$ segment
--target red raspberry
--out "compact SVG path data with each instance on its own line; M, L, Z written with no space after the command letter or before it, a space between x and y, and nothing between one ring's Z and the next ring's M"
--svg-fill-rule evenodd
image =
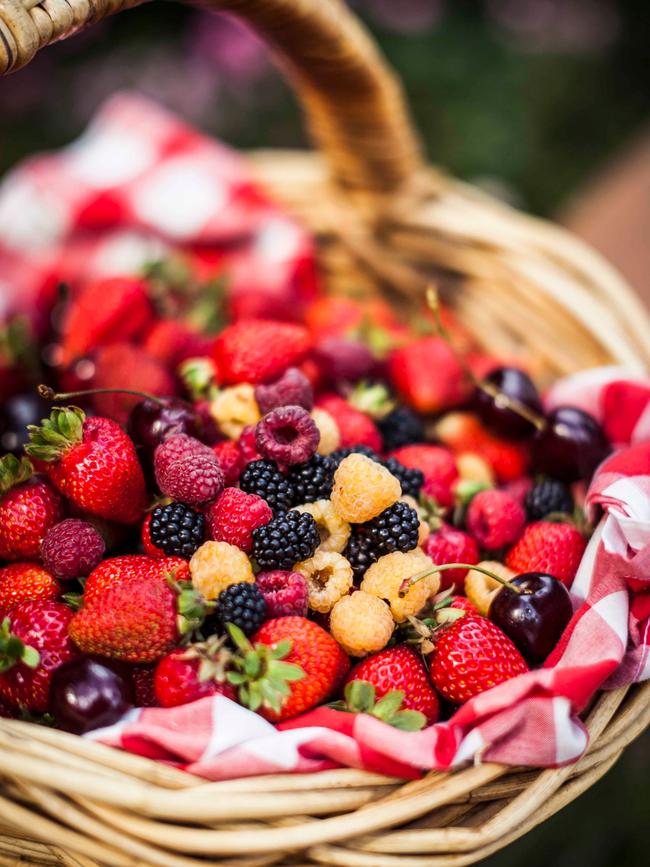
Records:
M299 406L284 406L269 412L256 426L256 442L259 452L265 457L278 463L290 465L304 463L314 455L320 440L320 433L316 424L307 411Z
M205 454L213 456L212 450L207 446L196 438L183 434L176 434L169 437L156 448L154 455L154 469L157 480L159 474L164 474L169 465L182 458L199 454Z
M456 529L444 523L440 528L429 535L422 546L425 554L437 565L456 562L475 564L479 562L479 551L475 540L467 533ZM464 569L454 569L440 572L440 592L454 585L456 590L462 590L464 579L468 570Z
M238 445L240 450L242 462L242 469L250 462L261 459L262 455L257 451L256 434L256 426L248 425L243 429L238 441Z
M267 606L267 615L268 619L292 615L306 616L308 609L308 590L305 578L300 574L295 572L279 570L258 573L256 580L257 585L265 599Z
M231 440L225 440L215 444L212 448L224 475L224 481L227 486L235 485L245 464L243 457L238 444Z
M255 397L261 413L265 414L279 407L290 405L300 406L309 411L313 408L314 400L312 385L303 372L296 368L289 368L280 378L269 384L257 385L255 389Z
M212 505L206 515L210 535L213 540L227 542L238 547L248 554L252 549L252 531L268 523L273 517L273 512L265 500L254 494L250 494L233 487L227 487Z
M67 519L52 527L46 534L41 544L41 556L45 568L61 580L71 580L88 575L101 561L105 551L105 542L101 535L90 523L76 519Z
M526 515L523 506L507 492L494 489L481 491L475 495L471 501L467 512L466 523L468 530L477 540L481 546L489 550L495 550L511 544L518 538L524 527L526 520Z
M169 438L156 448L154 456L154 468L156 481L162 493L184 503L194 506L204 505L216 499L224 485L224 476L214 452L208 446L186 435L177 435Z

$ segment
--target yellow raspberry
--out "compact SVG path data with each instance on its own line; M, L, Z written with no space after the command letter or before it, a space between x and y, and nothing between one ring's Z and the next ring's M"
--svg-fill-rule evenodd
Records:
M340 447L340 432L337 424L333 417L327 412L319 408L315 408L310 414L320 433L320 441L318 446L317 453L321 455L328 455Z
M359 453L354 453L342 460L334 475L334 485L330 500L338 514L348 522L361 523L371 520L397 501L401 494L400 482L381 464Z
M429 536L431 532L429 525L425 521L420 521L418 528L418 546L422 546Z
M242 582L253 583L255 578L249 558L241 549L228 543L220 541L206 541L193 555L189 564L189 569L193 586L208 600L217 599L220 593L231 585Z
M464 582L466 596L471 600L482 615L487 616L489 608L493 598L502 586L498 581L472 568L467 572ZM503 564L497 561L481 561L478 565L494 573L507 580L511 580L515 575L513 571Z
M235 386L224 389L213 399L210 405L210 411L220 428L229 438L234 440L238 439L244 427L256 424L262 417L255 397L254 388L250 383L241 383Z
M381 650L388 644L395 626L389 606L382 600L361 590L340 598L330 613L330 633L347 654L359 657Z
M308 590L308 603L310 609L323 613L328 613L339 599L347 594L353 583L353 573L349 561L338 553L333 552L319 551L311 558L295 565L293 571L302 574L306 579Z
M317 551L342 553L347 545L351 531L350 525L337 514L330 500L323 499L296 507L295 511L311 514L316 523L321 541Z
M439 574L429 575L408 586L407 580L434 566L433 561L419 548L406 553L396 552L381 557L368 568L360 585L361 589L379 598L387 601L396 622L403 623L410 615L418 615L431 596L437 592L440 584Z
M494 486L495 482L494 474L492 469L485 459L480 455L474 452L464 452L456 455L456 463L459 475L459 479L463 481L471 481L485 484L489 486Z

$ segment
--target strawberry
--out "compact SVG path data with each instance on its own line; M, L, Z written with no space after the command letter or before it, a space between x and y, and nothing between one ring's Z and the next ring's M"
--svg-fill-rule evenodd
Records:
M406 709L421 712L426 718L427 724L435 723L439 715L439 703L420 655L406 645L402 645L382 650L355 665L346 680L346 684L356 681L368 682L374 686L377 697L381 698L394 690L403 692L404 696L402 706Z
M214 339L191 329L186 324L175 319L161 319L155 322L147 334L143 346L144 350L152 357L169 369L174 370L182 362L190 358L199 358L210 354Z
M479 560L479 551L476 542L470 535L447 524L443 524L438 529L431 532L422 545L423 552L437 565L442 565L448 563L463 563L476 564ZM458 590L462 590L467 569L451 569L440 572L440 592L453 586Z
M70 608L59 602L48 600L21 602L13 608L0 627L0 698L14 706L41 713L47 710L49 686L51 677L56 668L75 656L77 652L69 638L69 629L74 613Z
M567 523L556 523L548 521L540 521L528 525L519 539L507 553L505 562L508 567L517 573L542 572L552 575L568 586L572 583L586 547L587 542L574 525Z
M335 421L340 433L340 449L358 445L365 445L377 452L382 450L382 439L376 426L368 414L353 407L343 398L334 394L325 394L316 401L316 406L329 414Z
M362 299L358 299L342 296L327 295L320 298L310 305L306 312L305 321L315 339L334 337L370 337L369 343L373 344L381 336L386 346L393 343L404 342L408 337L408 331L397 319L392 307L385 301L377 297Z
M12 455L6 455L0 461L0 559L15 561L36 559L40 559L40 544L47 531L63 518L63 504L60 496L44 478L32 475L33 469L29 460L25 458L19 459Z
M455 704L461 704L496 685L528 671L528 667L514 644L495 624L480 615L466 614L453 622L450 626L442 629L433 657L431 669L431 678L435 687L444 698Z
M53 600L58 598L62 591L61 585L54 576L39 564L30 562L9 564L0 570L0 622L4 618L12 607L22 602L40 600Z
M439 446L427 444L416 444L399 447L390 452L388 456L393 457L406 467L422 470L425 481L423 490L426 495L435 499L438 504L446 508L453 504L453 493L452 488L458 477L458 470L454 456L448 449Z
M28 427L30 442L25 448L29 455L45 463L45 471L57 489L76 506L91 513L121 523L130 524L140 520L147 501L147 494L142 470L132 441L116 422L102 417L87 418L78 407L58 408L53 409L49 419L44 420L41 427L32 425Z
M239 650L233 660L235 670L228 675L229 682L238 687L239 701L274 723L291 719L320 704L338 688L349 667L348 658L332 636L316 623L300 616L287 616L267 620L249 642L238 628L229 623L229 631Z
M462 402L468 395L468 385L462 368L454 352L443 339L436 337L427 337L412 342L393 351L388 360L388 372L390 380L401 399L417 411L427 414L437 412Z
M152 556L135 554L115 557L106 559L91 572L84 585L84 598L85 602L100 596L107 590L124 581L135 580L145 580L171 576L178 582L189 581L190 575L188 562L179 557L169 556Z
M469 413L461 412L451 412L442 417L435 426L435 433L438 439L455 453L475 453L485 459L492 468L499 482L506 483L519 479L528 469L528 450L524 444L503 440L487 431L481 424L477 417Z
M217 366L219 379L222 384L228 385L244 382L256 384L277 378L289 367L295 365L308 351L310 344L308 332L301 325L258 319L240 321L225 328L216 339L213 350L213 358Z
M141 279L133 277L114 277L99 280L85 287L69 304L65 312L61 328L61 366L68 366L76 359L97 348L113 342L139 338L153 322L154 311L148 295L148 284Z
M145 554L159 559L165 556L162 550L153 544L150 535L150 527L152 516L149 512L143 522L141 527L140 536L142 548Z
M236 693L234 688L225 678L233 654L223 646L225 639L212 636L207 642L173 650L158 662L154 677L154 689L158 704L163 707L170 707L187 704L209 695L221 694L235 701Z

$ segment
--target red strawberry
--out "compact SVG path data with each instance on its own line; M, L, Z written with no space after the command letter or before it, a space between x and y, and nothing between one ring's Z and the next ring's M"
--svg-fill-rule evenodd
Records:
M526 513L523 506L506 491L491 489L478 492L472 499L467 510L466 523L468 529L482 547L491 550L499 549L511 544L519 537L526 521Z
M100 417L87 418L81 409L74 407L53 409L50 418L44 421L41 427L29 426L30 443L25 449L31 456L45 463L45 469L50 479L60 492L70 499L74 505L91 513L121 523L134 523L141 518L147 499L144 477L132 441L115 421Z
M236 692L233 686L225 679L232 655L223 645L224 639L213 636L207 642L173 650L159 661L155 671L154 680L155 693L158 704L163 707L171 707L190 703L206 696L221 694L236 701Z
M418 411L426 414L440 411L460 403L468 394L468 385L462 368L447 342L437 337L425 337L393 351L389 358L388 369L390 379L401 399Z
M528 666L511 640L494 624L486 618L472 614L467 614L453 622L451 626L443 629L434 652L431 669L431 676L434 686L443 697L454 704L461 704L496 685L528 671Z
M443 524L440 528L430 533L422 546L425 554L431 558L434 564L441 565L448 563L464 563L475 564L479 562L479 551L475 540L468 534L447 524ZM462 591L467 569L451 569L439 572L441 592L455 584L455 589Z
M436 425L435 432L438 439L456 453L473 452L484 458L491 466L499 482L506 483L516 480L526 472L528 465L528 448L523 444L509 441L498 438L483 428L477 417L469 413L459 412L447 413Z
M391 691L398 690L404 693L402 705L404 709L419 711L425 715L428 725L436 722L439 715L439 703L420 655L404 644L381 651L356 664L346 679L346 684L355 681L363 681L371 683L375 688L376 695L379 699Z
M468 614L480 614L475 604L467 597L458 595L453 595L451 598L450 608L463 611Z
M425 477L424 492L427 496L434 498L439 505L447 508L453 504L453 494L452 487L458 477L458 470L454 456L448 449L433 445L425 444L416 444L401 447L390 452L388 456L396 458L401 464L408 467L421 470Z
M212 448L224 475L225 485L231 486L236 484L243 469L245 464L238 444L230 440L227 440L216 443Z
M40 600L53 600L58 598L62 591L61 585L52 574L43 568L40 564L29 562L25 563L14 563L0 569L0 623L12 607L22 602Z
M66 367L77 358L99 347L113 342L137 339L147 330L154 318L154 312L148 294L148 284L136 277L114 277L99 280L87 286L71 301L66 309L61 329L61 364Z
M340 449L358 445L365 445L377 452L382 450L382 441L378 430L372 419L365 413L353 407L342 397L332 394L327 394L320 397L316 402L317 407L327 412L336 422L340 435Z
M240 321L225 328L219 335L214 344L213 357L217 366L220 382L227 385L242 382L256 384L277 378L289 367L295 365L308 351L310 344L307 330L301 325L258 319Z
M174 370L180 363L189 358L199 358L210 354L214 339L191 329L182 322L175 319L160 319L153 324L144 341L144 348L147 353L169 369Z
M157 558L161 558L165 556L163 551L155 545L153 543L150 536L150 527L152 516L149 512L143 522L140 534L141 542L144 553L149 556Z
M47 531L63 518L63 504L60 496L45 479L37 476L32 478L32 466L28 459L19 459L12 455L7 455L0 460L0 559L16 561L40 558L40 544Z
M171 576L178 582L190 581L189 563L180 557L168 556L152 556L135 554L115 557L106 559L89 574L84 586L84 600L88 601L101 595L106 590L123 581L134 580L147 580L153 578L164 578Z
M48 600L21 602L13 608L0 627L0 697L11 705L39 713L47 710L49 686L51 677L56 668L73 657L77 652L69 638L69 627L75 612L61 603Z
M237 488L230 487L225 489L210 507L206 516L211 540L223 541L236 546L248 554L252 549L253 543L252 534L254 530L268 523L273 519L273 512L265 500L254 494L249 494Z
M508 552L505 561L506 565L517 573L542 572L552 575L568 586L572 583L586 547L587 542L580 532L572 524L540 521L528 525L520 538Z

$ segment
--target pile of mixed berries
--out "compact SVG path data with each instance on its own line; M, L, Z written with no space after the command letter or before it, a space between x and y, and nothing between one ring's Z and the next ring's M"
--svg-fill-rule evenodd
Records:
M118 278L72 292L57 310L42 375L51 385L7 396L0 421L0 438L7 450L0 471L0 714L48 722L77 733L112 723L132 706L177 706L218 692L279 723L327 702L347 711L364 711L406 730L431 724L486 689L544 663L573 615L569 588L588 540L579 498L610 447L601 426L581 409L563 406L546 415L537 389L526 371L479 352L445 309L423 314L425 335L409 329L381 302L321 296L281 319L243 319L220 325L215 335L193 328L178 312L165 318L156 313L157 286L143 278Z

